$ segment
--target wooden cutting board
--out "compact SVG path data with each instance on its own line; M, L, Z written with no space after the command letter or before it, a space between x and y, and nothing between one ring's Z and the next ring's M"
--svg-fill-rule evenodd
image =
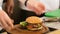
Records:
M46 33L48 30L48 28L43 26L43 27L41 30L37 31L31 31L24 29L20 29L20 25L18 24L19 25L15 25L15 29L8 31L9 33L14 34L39 34Z

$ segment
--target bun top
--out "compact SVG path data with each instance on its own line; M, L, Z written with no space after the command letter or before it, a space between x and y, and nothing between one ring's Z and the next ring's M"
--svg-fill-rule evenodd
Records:
M42 23L42 19L36 16L33 16L26 18L26 22L34 24L37 23Z

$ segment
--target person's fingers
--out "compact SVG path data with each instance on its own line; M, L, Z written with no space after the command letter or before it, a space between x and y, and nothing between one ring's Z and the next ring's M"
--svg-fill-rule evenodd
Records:
M9 17L8 20L6 20L7 23L10 28L13 28L13 24L11 19L10 21Z
M38 15L42 15L40 14L44 11L41 9L41 7L36 6L36 10L38 10L37 13L38 11Z
M9 27L13 28L13 24L11 19L9 18L7 14L6 13L4 18L7 23Z
M34 12L38 15L39 15L39 9L38 9L34 7L33 8Z
M44 8L43 4L37 3L37 4L33 6L34 5L28 4L27 7L33 11L38 15L41 15L45 9L45 6Z
M27 7L33 11L38 15L38 11L37 13L38 10L34 7L29 4L28 5Z
M5 9L5 10L9 15L9 8L11 7L6 6Z
M10 10L9 13L12 14L13 12L13 6L10 6Z
M0 27L3 28L3 26L1 22L0 23Z
M42 10L40 10L42 9L37 6L36 6L32 8L34 9L34 10L37 15L41 15Z
M40 15L44 13L45 11L45 6L41 3L39 4L38 4L37 8L39 11L39 13Z
M7 9L8 14L10 15L12 12L12 6L8 6Z
M2 20L1 18L1 23L2 25L1 26L5 29L9 29L9 27L3 18Z
M0 18L1 23L3 26L3 27L7 29L8 28L9 29L13 28L13 24L11 20L7 14L3 11L0 13L1 17ZM3 14L2 15L2 13L3 13Z
M11 19L12 23L14 23L14 21L15 20Z
M43 10L45 10L45 6L41 3L37 5L39 6L38 7L42 9Z
M13 12L13 6L9 6L8 10L8 14L11 15Z
M10 7L7 7L7 11L9 15Z
M13 12L13 9L14 5L6 5L5 3L5 10L10 16Z
M32 7L29 3L27 6L27 8L33 11Z

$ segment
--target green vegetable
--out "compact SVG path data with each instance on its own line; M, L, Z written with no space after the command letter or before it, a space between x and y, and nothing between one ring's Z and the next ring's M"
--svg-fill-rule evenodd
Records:
M38 23L38 27L41 27L40 23L39 25Z
M19 23L21 24L20 25L24 27L28 24L24 21Z

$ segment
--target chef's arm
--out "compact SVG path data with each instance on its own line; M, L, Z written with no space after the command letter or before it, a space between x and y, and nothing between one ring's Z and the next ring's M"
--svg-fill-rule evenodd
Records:
M15 0L7 0L6 4L5 5L5 11L10 15L12 13L13 13L14 1Z

